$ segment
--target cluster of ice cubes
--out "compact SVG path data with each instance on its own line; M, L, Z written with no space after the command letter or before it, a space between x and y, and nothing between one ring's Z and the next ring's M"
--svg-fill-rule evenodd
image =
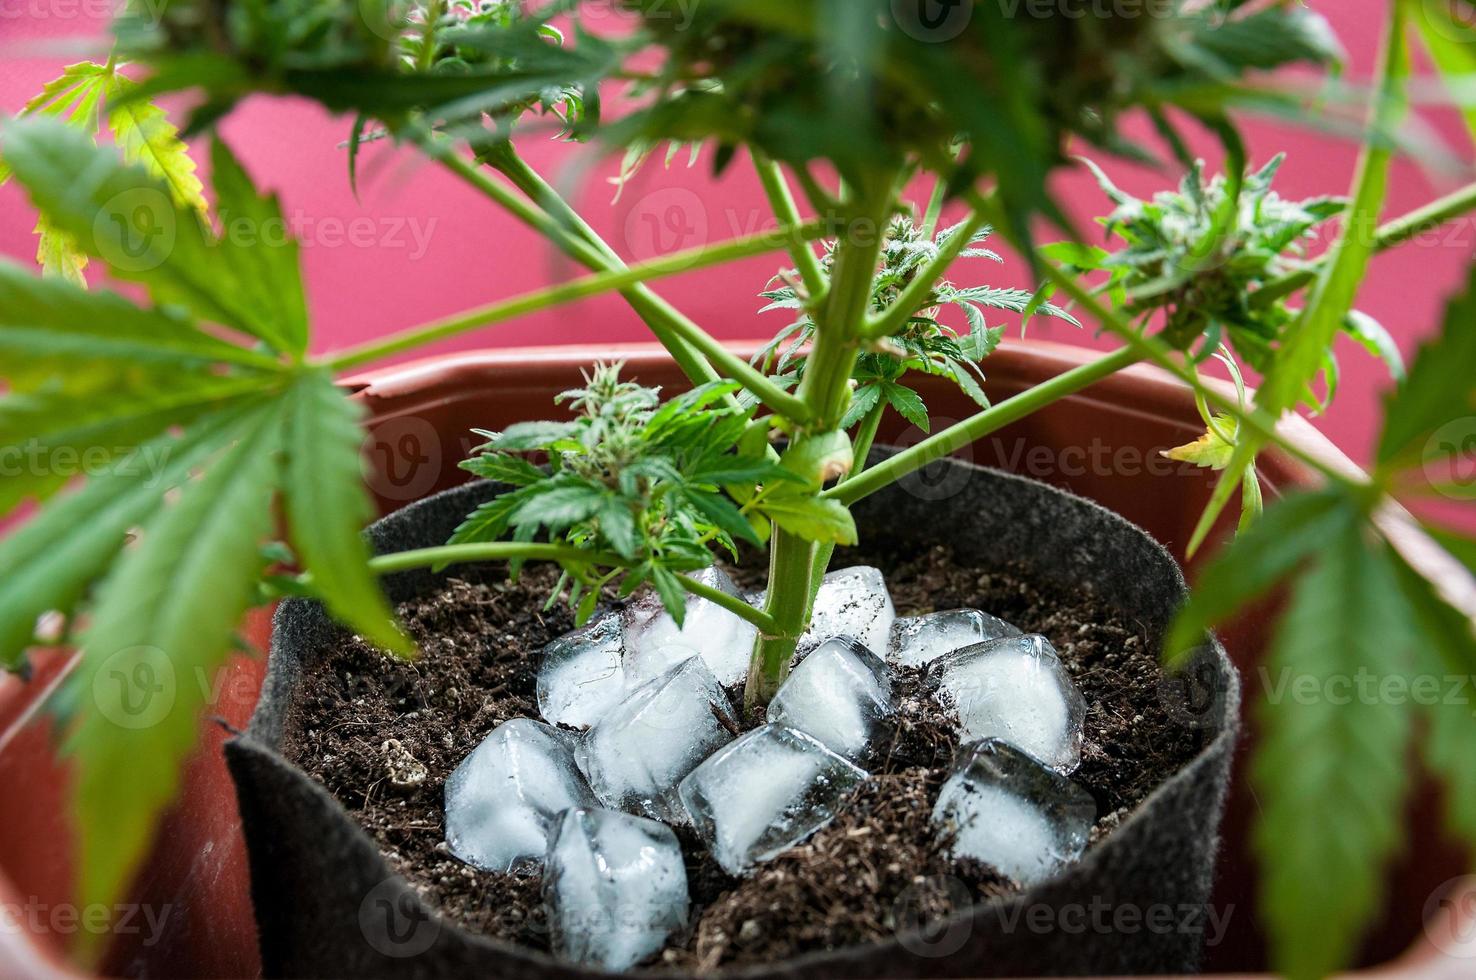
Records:
M957 610L898 620L880 571L862 566L829 573L820 588L810 630L800 643L793 669L768 708L767 724L744 734L729 691L744 680L756 632L747 621L708 599L692 596L681 628L653 597L644 597L549 644L539 670L536 696L543 722L523 718L499 725L457 768L445 785L446 840L453 854L482 869L543 874L556 952L571 960L609 970L627 969L658 951L689 915L683 856L672 827L690 824L724 870L738 876L792 848L832 821L891 735L893 668L922 667L931 690L958 711L962 748L933 816L957 854L985 860L1025 884L1041 879L1080 854L1095 813L1091 797L1065 777L1079 761L1084 703L1049 642L977 610ZM740 598L740 590L714 567L699 574L704 584Z

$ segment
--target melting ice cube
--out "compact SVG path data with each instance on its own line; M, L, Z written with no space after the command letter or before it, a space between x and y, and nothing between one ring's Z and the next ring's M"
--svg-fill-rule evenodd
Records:
M983 861L1027 886L1050 876L1082 854L1097 813L1094 800L1086 790L1007 744L991 739L965 747L941 791L931 819L942 829L954 834L953 853Z
M683 625L679 627L654 594L646 594L626 608L626 673L631 684L638 684L659 675L676 663L691 656L700 656L721 684L736 684L746 677L756 635L755 626L708 599L688 594ZM742 593L725 573L714 566L694 573L692 577L704 584L741 599Z
M969 645L1018 634L1022 632L1012 625L987 613L974 609L960 609L936 612L922 616L898 618L893 626L888 660L900 666L923 667L942 656Z
M966 647L934 661L929 668L928 679L956 706L964 743L987 738L1000 738L1063 773L1073 771L1080 762L1085 702L1048 640L1038 635L1023 635L998 639Z
M830 572L824 576L816 597L810 628L799 641L800 654L805 655L825 640L838 636L851 636L874 652L887 649L895 614L893 603L880 570L867 566L856 566Z
M796 666L770 704L767 717L770 722L791 727L811 735L833 751L854 761L861 760L885 719L892 713L890 674L885 664L870 650L847 636L825 641Z
M530 719L515 719L498 726L465 758L448 779L444 787L446 838L451 852L463 860L483 869L506 872L534 870L543 858L556 816L571 807L596 805L595 797L575 764L573 754L575 736Z
M693 657L680 663L633 691L585 734L574 754L593 791L605 806L673 823L681 822L685 815L677 796L677 784L701 762L732 739L739 727L728 698L702 659Z
M661 949L669 935L684 926L690 905L683 856L672 829L655 821L604 809L573 809L565 811L547 856L543 890L550 910L554 950L569 960L611 971L626 970Z
M622 700L628 690L622 659L624 646L620 613L609 613L547 645L538 672L536 691L540 713L547 722L581 728L591 726Z
M769 724L744 734L697 767L681 784L681 799L698 831L721 866L734 875L782 853L831 821L848 793L868 776L866 772L828 749L813 737L781 725Z

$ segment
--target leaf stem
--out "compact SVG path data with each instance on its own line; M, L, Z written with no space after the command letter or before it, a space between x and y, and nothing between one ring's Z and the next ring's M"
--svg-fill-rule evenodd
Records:
M781 225L792 227L799 225L801 221L795 202L780 166L755 148L752 152L753 164L772 208ZM828 283L819 260L807 239L795 237L788 242L789 251L809 295L808 305L816 309L824 302Z
M590 551L567 545L532 542L487 542L481 543L445 545L404 551L373 557L368 564L375 573L382 575L429 567L502 560L567 561L581 564L620 568L629 564L617 555Z
M751 623L762 632L772 632L776 626L773 618L763 611L751 605L739 597L735 597L721 590L707 585L685 574L677 574L677 578L689 592L716 604Z
M624 292L656 336L694 383L707 383L725 376L737 381L773 411L799 424L808 420L808 409L803 401L785 391L742 359L726 350L722 344L643 285L637 283ZM456 174L541 233L581 263L599 272L625 268L608 246L598 247L571 231L569 225L517 197L513 190L483 172L476 164L444 148L436 158ZM509 149L495 158L498 164L527 182L529 196L544 203L563 200Z
M946 180L940 176L935 181L923 219L922 230L923 237L930 242L935 235L946 197L947 184Z
M632 304L657 338L672 354L695 384L727 378L734 379L774 412L802 425L807 418L807 410L802 401L772 382L768 376L728 350L722 343L642 283L629 288ZM596 270L623 269L624 263L574 208L508 144L503 151L489 157L489 163L562 225L573 229L605 259L589 265Z
M825 226L818 221L795 228L785 228L709 246L701 246L628 267L600 272L513 298L479 306L330 356L323 362L332 370L341 371L445 339L478 328L544 309L607 292L618 291L636 283L773 251L784 246L794 239L811 240L824 234Z
M1144 355L1131 348L1123 348L1095 361L1076 367L978 413L879 463L874 467L835 486L823 494L848 506L896 481L1006 425L1019 420L1052 403L1142 360Z

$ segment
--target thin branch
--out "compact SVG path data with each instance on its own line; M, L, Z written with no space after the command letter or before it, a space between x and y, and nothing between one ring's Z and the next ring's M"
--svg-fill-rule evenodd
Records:
M617 568L628 567L629 563L617 555L583 550L571 546L548 543L524 542L489 542L485 543L445 545L376 556L370 560L369 567L376 573L382 575L429 567L502 560L567 561L590 565Z
M685 574L677 574L677 578L689 592L714 603L749 622L764 633L772 633L776 625L772 617L738 597L733 596L721 590L707 585Z
M704 383L725 376L739 382L771 410L797 423L808 421L808 410L804 402L784 390L741 358L734 355L692 321L673 309L642 284L628 287L627 295L633 295L644 304L641 308L654 335L663 344L694 383ZM592 269L608 271L624 267L549 215L520 198L514 191L482 171L480 167L453 152L443 152L436 157L456 174L523 221L542 233L568 254Z
M769 252L785 246L793 239L810 240L821 236L826 228L818 221L804 225L732 240L715 246L701 246L626 268L598 273L520 296L480 306L449 317L434 321L328 357L323 363L335 371L341 371L445 339L475 329L555 306L607 292L617 291L640 282Z
M784 175L779 165L756 149L752 153L752 161L769 202L781 225L794 226L800 224L800 216ZM809 295L809 305L815 309L824 302L827 280L820 263L808 240L796 238L789 242L789 251Z
M926 306L935 286L943 277L951 265L966 248L974 235L987 223L983 214L976 210L963 225L955 230L933 258L920 270L887 310L879 317L868 322L861 330L861 337L868 339L889 336L901 330L916 311Z
M837 500L848 506L929 464L1009 424L1142 360L1142 354L1129 348L1124 348L1100 359L1072 369L978 413L934 435L827 490L822 496Z

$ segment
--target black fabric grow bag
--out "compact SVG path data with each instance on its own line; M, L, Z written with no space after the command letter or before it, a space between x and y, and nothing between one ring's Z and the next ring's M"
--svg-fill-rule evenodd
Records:
M791 960L722 971L742 977L846 977L1180 974L1196 969L1208 928L1205 918L1237 725L1240 682L1220 647L1211 639L1183 675L1165 681L1161 692L1176 720L1204 731L1204 749L1142 802L1118 828L1065 873L1018 896L980 903L946 921L922 922L899 905L897 937L883 943L813 953ZM315 602L284 602L276 615L269 669L250 728L225 746L244 825L266 977L584 977L596 975L538 953L467 932L429 911L404 879L391 871L374 843L330 795L277 751L303 660L334 641L337 629ZM1180 568L1162 547L1113 512L1040 483L948 459L929 467L927 482L905 481L866 499L855 512L863 537L873 533L923 548L947 542L958 564L998 567L1013 562L1041 581L1090 589L1157 637L1186 590ZM422 500L376 523L370 531L376 550L388 552L443 543L466 513L495 491L489 484L471 484ZM396 602L433 589L437 577L417 570L389 578L386 586Z

